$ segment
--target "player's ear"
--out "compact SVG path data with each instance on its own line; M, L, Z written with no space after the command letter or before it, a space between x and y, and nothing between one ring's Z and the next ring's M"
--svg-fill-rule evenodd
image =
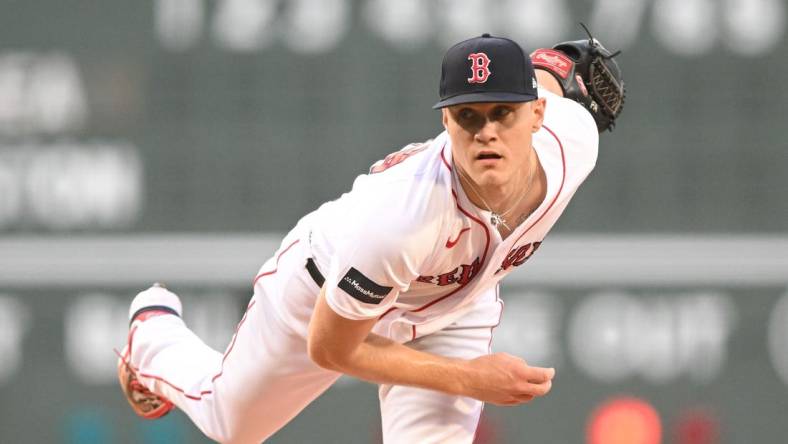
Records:
M449 115L448 117L448 112L447 108L443 108L441 109L442 113L442 123L445 129L448 129L448 121Z
M546 107L546 99L542 97L535 100L531 102L531 110L533 119L532 132L538 131L541 127L544 119L544 115Z

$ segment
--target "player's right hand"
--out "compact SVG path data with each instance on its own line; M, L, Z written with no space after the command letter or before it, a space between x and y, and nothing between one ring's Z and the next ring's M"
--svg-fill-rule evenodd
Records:
M555 372L553 368L532 367L527 364L525 360L505 353L495 353L467 361L470 376L464 385L464 395L495 405L510 406L526 403L537 397L546 395L550 391Z

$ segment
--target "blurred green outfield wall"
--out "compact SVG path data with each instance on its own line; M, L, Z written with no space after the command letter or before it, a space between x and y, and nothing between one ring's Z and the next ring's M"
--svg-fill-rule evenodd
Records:
M517 408L485 407L484 423L492 438L478 442L492 444L517 443L582 443L594 409L611 398L633 395L650 403L659 414L665 443L684 444L739 443L779 443L788 432L788 352L788 294L783 287L739 288L682 286L673 288L521 286L511 284L502 288L506 309L493 343L494 350L516 354L535 364L556 366L557 375L551 395ZM4 362L0 364L0 443L159 443L178 444L208 442L179 410L160 421L144 421L133 415L116 384L112 348L122 345L130 288L60 288L57 292L40 290L6 290L0 297L0 315L4 323ZM380 443L380 429L376 387L356 380L343 379L269 441L273 443ZM180 288L187 322L210 345L223 351L247 302L248 290L237 288ZM679 438L683 426L709 423L711 440ZM7 347L14 330L21 339L19 347Z
M784 106L788 98L785 0L711 1L707 0L481 1L293 0L160 0L131 3L72 1L7 3L0 15L0 190L6 198L0 209L0 232L95 231L284 231L306 212L349 189L353 178L382 156L410 142L428 139L441 131L439 113L430 109L436 99L441 56L450 43L487 31L516 38L527 50L584 36L577 22L584 20L608 47L624 49L619 61L627 80L628 97L618 129L602 136L599 163L557 229L584 232L785 232L788 227L788 155Z
M583 36L577 21L585 22L609 48L624 50L619 58L629 95L617 129L601 136L599 163L554 230L560 235L594 234L647 236L655 233L724 240L768 233L784 241L788 231L787 44L788 2L781 0L153 0L140 2L60 1L27 2L10 0L0 4L0 264L25 263L28 275L57 276L40 243L155 233L221 237L228 233L282 233L323 201L337 197L376 160L410 142L431 138L441 130L438 112L434 111L442 53L454 42L486 32L513 37L528 50ZM706 256L679 248L676 261L696 256L697 278L671 283L669 271L659 282L630 282L630 275L598 283L552 277L533 283L518 277L501 291L508 308L493 347L559 368L554 393L538 404L514 409L485 408L486 442L581 443L591 411L611 396L634 395L650 401L662 417L666 444L773 443L785 441L788 401L788 267L783 281L772 266L768 282L735 283L737 250ZM121 346L126 303L147 281L110 284L108 274L85 268L66 284L44 277L40 281L0 274L0 443L201 443L200 435L179 412L158 423L133 418L114 382L112 346ZM343 381L275 437L272 442L377 442L379 431L375 387ZM248 286L234 276L215 284L179 284L190 311L186 319L213 347L224 349L249 295ZM75 268L93 253L71 245L57 257L72 255ZM243 265L251 276L271 251L260 249L260 258ZM687 440L687 430L706 430L712 441ZM771 249L765 266L787 262ZM749 253L747 271L757 270L758 255ZM217 253L207 250L202 267L209 268ZM719 270L731 270L732 279L719 278ZM628 268L648 277L650 268ZM155 254L170 251L166 241Z

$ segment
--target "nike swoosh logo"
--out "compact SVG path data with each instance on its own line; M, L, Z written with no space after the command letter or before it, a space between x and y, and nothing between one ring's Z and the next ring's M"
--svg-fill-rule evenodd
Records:
M470 230L470 228L466 227L461 230L455 240L453 241L449 238L445 244L446 248L452 248L456 245L463 233Z

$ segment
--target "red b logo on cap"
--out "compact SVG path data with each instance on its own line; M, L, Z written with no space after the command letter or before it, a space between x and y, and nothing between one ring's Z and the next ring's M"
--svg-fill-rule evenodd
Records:
M472 60L471 68L473 76L467 79L468 83L485 83L491 74L489 67L490 61L489 57L484 53L473 53L468 56L468 60Z

